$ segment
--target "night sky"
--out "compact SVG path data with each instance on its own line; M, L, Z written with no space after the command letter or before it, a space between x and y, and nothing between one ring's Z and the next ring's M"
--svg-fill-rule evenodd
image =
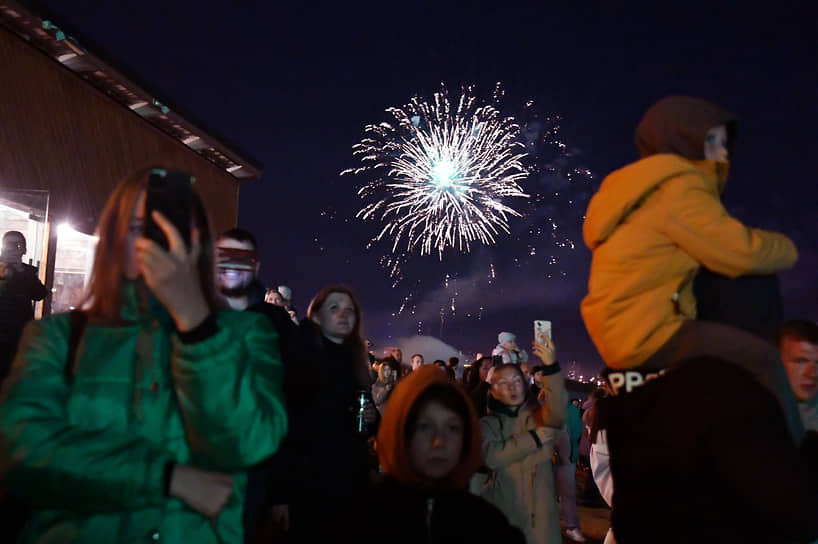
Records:
M797 269L782 276L787 317L817 318L818 202L815 129L818 124L818 13L805 2L776 2L774 12L737 3L687 2L670 9L658 1L623 9L582 2L587 7L541 2L538 8L487 3L372 3L335 2L331 5L269 2L46 0L39 11L72 30L83 45L139 79L163 102L175 106L265 165L263 179L242 185L239 225L255 232L261 243L263 281L290 285L300 314L319 287L336 281L352 285L362 300L366 333L381 345L418 332L439 337L465 352L490 351L500 330L516 332L525 347L531 342L532 319L552 319L561 361L578 360L586 373L602 365L582 325L578 305L585 292L590 256L581 239L581 219L589 197L608 172L636 159L631 133L646 107L666 94L689 94L713 100L739 115L739 144L724 199L729 211L749 225L784 231L794 239L801 253ZM537 163L543 170L522 184L535 197L495 247L475 247L471 255L413 258L405 265L403 279L395 286L379 262L388 245L366 246L379 227L353 218L362 204L355 193L366 178L339 177L340 171L357 165L350 148L363 137L364 124L390 120L384 108L403 105L415 94L431 95L443 81L456 96L461 84L475 84L479 95L488 99L497 81L506 91L500 110L523 121L523 104L531 99L545 127L556 128L556 138L540 143Z

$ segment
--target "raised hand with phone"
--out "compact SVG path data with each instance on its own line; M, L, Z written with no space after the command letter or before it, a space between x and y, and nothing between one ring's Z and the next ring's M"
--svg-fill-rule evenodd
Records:
M183 172L160 169L152 169L150 175L146 192L137 204L136 217L141 218L145 235L136 240L135 247L139 274L156 297L170 313L179 331L187 332L203 322L210 312L201 287L200 271L198 266L201 253L200 226L194 220L193 177ZM206 219L203 213L196 213L199 222Z
M543 427L560 427L564 422L564 406L567 401L567 393L556 355L556 349L552 338L551 321L536 320L534 324L534 333L533 352L542 362L546 369L543 373L542 388L539 393L537 399L542 408L535 416L538 426Z

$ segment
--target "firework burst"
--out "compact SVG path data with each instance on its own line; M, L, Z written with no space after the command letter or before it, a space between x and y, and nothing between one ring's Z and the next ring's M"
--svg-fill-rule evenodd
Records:
M402 108L390 108L386 110L395 120L365 127L366 137L353 147L354 155L362 160L360 167L344 171L341 175L368 173L374 178L357 192L366 203L356 216L364 220L378 220L384 225L373 241L391 238L393 255L401 256L418 250L422 256L437 251L441 260L446 247L468 253L474 241L492 246L501 232L509 234L509 217L522 215L505 203L511 197L529 198L519 184L529 173L524 161L528 154L519 138L519 127L512 117L503 117L495 106L478 102L472 87L464 87L455 105L451 102L445 86L429 101L417 96ZM500 93L499 85L495 90L495 104Z

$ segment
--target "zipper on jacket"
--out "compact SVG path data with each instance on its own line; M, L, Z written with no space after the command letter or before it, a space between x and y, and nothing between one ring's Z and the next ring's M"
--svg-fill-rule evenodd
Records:
M530 512L531 522L531 529L535 528L536 523L535 522L535 510L533 502L533 498L535 497L535 484L537 471L536 466L531 474L531 492L530 496L531 500L531 508Z
M427 538L427 542L432 543L432 518L434 507L434 498L428 498L426 502L426 520Z

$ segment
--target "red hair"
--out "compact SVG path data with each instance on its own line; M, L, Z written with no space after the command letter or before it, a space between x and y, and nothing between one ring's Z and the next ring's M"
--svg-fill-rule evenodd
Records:
M366 390L370 387L370 381L367 355L362 330L362 313L356 296L350 288L340 285L326 286L318 292L311 301L306 314L308 320L312 321L314 316L320 311L329 296L333 293L345 294L351 298L355 313L355 323L352 331L344 338L343 343L351 348L354 358L354 372L359 385Z
M96 231L98 238L94 261L86 294L83 305L90 316L109 321L119 320L125 276L124 268L127 255L129 228L133 213L140 196L147 189L149 176L153 168L147 168L138 171L119 182L108 199L101 215ZM201 251L197 265L202 291L211 310L221 306L215 288L212 234L206 212L199 197L194 191L193 198L192 215L200 235Z

